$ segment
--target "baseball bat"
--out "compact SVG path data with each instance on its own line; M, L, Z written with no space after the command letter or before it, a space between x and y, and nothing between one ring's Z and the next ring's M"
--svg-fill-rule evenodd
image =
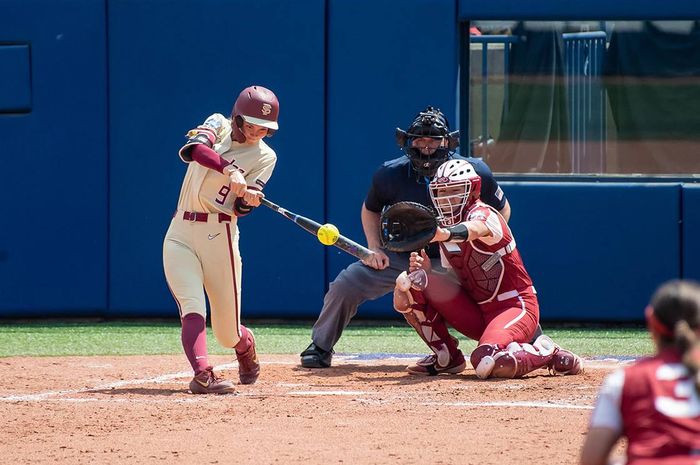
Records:
M300 227L316 237L319 229L322 225L315 221L287 210L272 202L266 198L262 198L261 203L292 221ZM339 235L338 240L332 245L359 259L363 260L374 253L367 248L353 241L342 235Z

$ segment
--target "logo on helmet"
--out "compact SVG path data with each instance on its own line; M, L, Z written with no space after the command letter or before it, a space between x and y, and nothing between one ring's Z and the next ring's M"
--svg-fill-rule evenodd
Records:
M262 114L264 115L268 115L270 114L272 110L272 106L270 104L266 103L265 102L262 106Z

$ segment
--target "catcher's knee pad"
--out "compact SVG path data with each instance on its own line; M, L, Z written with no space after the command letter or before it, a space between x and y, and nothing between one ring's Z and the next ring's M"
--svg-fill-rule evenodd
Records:
M405 314L411 313L413 309L412 307L415 303L410 292L406 291L402 291L397 288L394 291L393 302L393 306L396 311L400 313Z
M410 292L411 284L406 272L404 270L396 279L396 283L393 295L393 306L396 311L403 314L409 313L412 311L411 307L415 302Z
M412 294L411 289L419 291L424 290L427 285L427 273L421 269L408 274L405 270L396 278L396 282L393 301L395 310L404 314L412 311L416 304L416 300Z
M408 292L411 286L411 282L406 271L402 271L396 279L395 289L404 292Z
M428 284L428 277L426 271L422 269L418 269L410 273L410 274L404 271L396 278L396 288L407 293L411 288L418 291L424 291Z

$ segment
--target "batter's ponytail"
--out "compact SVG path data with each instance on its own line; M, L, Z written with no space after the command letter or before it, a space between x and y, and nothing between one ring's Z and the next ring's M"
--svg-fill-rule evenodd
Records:
M650 304L653 310L654 315L663 326L673 329L673 338L664 338L668 343L676 346L682 355L682 362L689 371L696 390L700 395L700 284L692 281L675 280L662 285L654 295Z

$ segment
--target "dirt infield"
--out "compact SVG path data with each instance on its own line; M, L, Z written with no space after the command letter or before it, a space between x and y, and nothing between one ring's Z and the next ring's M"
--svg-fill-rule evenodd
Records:
M477 464L540 463L548 465L575 464L598 386L613 364L589 362L584 375L552 378L543 369L534 376L519 380L479 381L471 369L459 375L430 378L409 376L403 368L415 359L354 357L338 357L333 369L311 370L298 367L298 355L262 355L263 374L255 385L239 386L237 394L225 396L194 396L186 391L191 375L183 356L129 357L5 358L0 361L0 463L63 464L411 464ZM237 366L227 357L212 357L227 378L237 379Z

